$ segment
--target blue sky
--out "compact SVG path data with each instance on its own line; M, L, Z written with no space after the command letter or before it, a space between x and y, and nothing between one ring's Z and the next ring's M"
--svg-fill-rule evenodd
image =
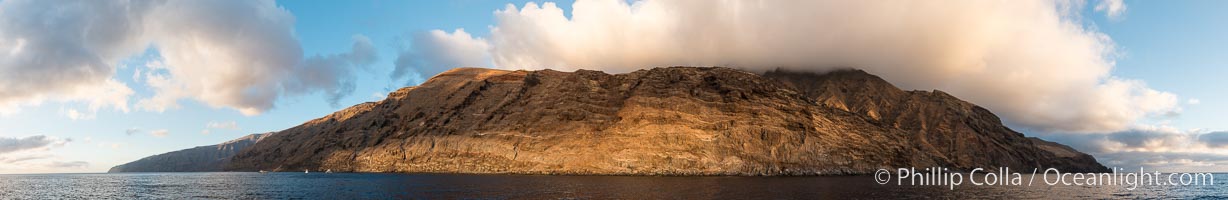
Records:
M1113 38L1125 54L1118 62L1114 74L1145 80L1153 88L1178 94L1184 97L1198 99L1201 103L1194 105L1188 105L1177 120L1172 120L1172 124L1177 127L1200 128L1215 130L1228 130L1228 123L1224 123L1224 113L1228 112L1228 105L1219 102L1228 102L1228 91L1221 87L1224 83L1224 75L1228 73L1228 33L1228 26L1223 26L1224 20L1228 20L1228 14L1217 9L1228 6L1228 2L1218 1L1184 1L1178 2L1126 1L1130 6L1128 13L1121 20L1109 20L1103 17L1095 17L1095 23L1099 29Z
M23 100L15 113L0 115L0 138L23 138L40 135L57 138L60 143L22 153L44 157L50 163L87 162L69 167L50 167L46 165L0 165L0 173L101 172L113 166L151 155L192 147L219 143L248 134L282 130L357 103L381 99L383 94L404 86L414 85L423 78L393 79L388 75L397 67L394 61L401 57L417 59L424 65L451 63L442 56L416 57L402 52L424 52L445 47L444 36L458 36L456 28L472 35L459 38L493 46L480 63L493 63L503 68L531 68L540 66L514 66L498 58L525 55L500 51L510 48L498 38L514 40L525 36L511 31L498 37L493 36L491 28L500 27L510 31L519 24L501 24L499 19L541 19L517 15L499 16L496 12L511 4L527 12L526 1L499 2L493 1L358 1L333 2L305 1L279 1L275 3L293 16L292 33L302 51L302 57L339 54L349 51L356 35L365 36L376 49L377 59L366 68L353 70L354 91L344 96L333 107L322 92L311 92L301 95L284 95L272 102L273 107L258 114L245 114L225 105L210 104L200 96L173 99L180 106L159 112L137 108L138 100L153 97L159 91L144 81L149 63L160 60L162 56L157 44L118 57L117 62L107 63L115 70L108 77L122 83L134 92L126 102L129 111L104 107L92 113L87 100ZM1228 14L1217 9L1228 7L1228 1L1125 1L1126 9L1120 16L1111 17L1097 10L1095 0L1077 10L1081 17L1074 20L1086 30L1107 35L1116 49L1115 66L1108 75L1145 83L1144 88L1174 94L1179 114L1150 114L1129 122L1131 126L1093 133L1048 129L1043 122L1034 122L1018 117L1007 123L1029 135L1036 135L1066 143L1078 143L1118 131L1137 131L1139 126L1162 127L1144 130L1176 129L1159 135L1196 135L1228 129L1221 116L1228 111L1223 75L1228 72L1228 26L1223 26ZM912 89L932 89L953 83L934 83L930 78L895 75L892 68L870 68L870 72L881 72L888 80ZM977 98L979 89L955 87L951 89L959 96L989 102L994 98ZM1132 152L1150 152L1151 146L1105 150L1104 155L1128 154ZM1000 115L1015 116L1010 106L1017 104L1002 104L989 107ZM555 1L566 17L572 17L571 1ZM645 61L649 64L667 64L744 63L723 60L714 62L680 63ZM621 72L646 66L635 65L624 68L612 67L603 70ZM74 111L85 111L86 117L72 119L68 114ZM1228 159L1202 158L1193 161L1214 163ZM586 66L583 60L566 60L569 65ZM209 123L222 124L234 123L234 127L209 127ZM650 12L632 12L629 16L645 16ZM633 20L632 27L650 23ZM441 30L440 35L425 34L432 30ZM0 10L0 17L23 17L19 15L5 15ZM436 44L415 44L421 41L440 42ZM152 133L165 130L165 135L158 136ZM1098 148L1075 144L1075 148ZM531 33L552 33L549 29ZM656 4L645 3L640 7L651 7ZM612 4L596 4L592 6L618 5ZM443 53L418 55L450 55ZM868 62L870 66L884 63Z
M353 35L362 35L370 38L377 47L380 59L374 65L373 70L356 73L358 82L354 92L341 100L338 107L329 105L319 93L280 99L275 104L275 108L256 116L246 116L232 109L212 107L198 101L184 99L178 100L182 107L161 112L137 111L124 112L110 109L101 109L90 119L73 120L64 115L67 109L84 110L85 104L77 102L53 103L22 107L19 113L0 117L0 137L18 138L39 135L71 139L65 146L49 148L49 153L59 160L89 162L84 168L0 167L0 173L91 172L105 171L112 166L132 161L147 156L198 146L215 144L253 133L260 133L283 130L354 104L382 99L382 95L401 87L418 84L413 80L392 81L386 74L392 70L392 61L402 49L410 48L409 36L413 33L436 29L467 29L481 35L493 21L492 12L510 4L523 5L524 1L497 2L493 1L377 1L322 2L316 1L280 1L276 3L293 14L295 19L294 32L302 46L304 55L312 55L336 53L349 48ZM128 85L136 92L134 96L152 96L154 91L134 80L132 74L148 62L157 58L157 49L149 49L138 55L133 55L116 64L115 78ZM237 128L208 128L208 123L227 123L234 122ZM167 130L169 134L163 137L150 135L154 130ZM137 129L139 133L127 134L129 129Z

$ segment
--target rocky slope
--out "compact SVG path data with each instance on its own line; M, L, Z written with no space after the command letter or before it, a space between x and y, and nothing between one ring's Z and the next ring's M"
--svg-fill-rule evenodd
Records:
M263 134L252 134L219 144L215 145L203 146L171 152L152 156L128 163L116 166L111 168L107 173L126 172L199 172L222 171L224 166L229 162L232 156L250 146L269 136L274 135L274 133L265 133Z
M1030 166L1064 166L1076 171L1104 171L1108 169L1096 163L1094 158L1063 145L1034 138L1029 138L1004 126L999 118L986 109L961 100L942 91L904 91L877 77L859 70L842 70L820 75L777 71L766 73L766 77L781 80L800 91L803 95L819 104L863 115L873 123L904 131L905 138L925 154L942 158L939 166L1010 166L1014 168Z
M234 156L225 169L239 171L273 170L278 171L322 170L372 172L541 173L546 174L792 175L871 173L878 168L943 166L957 169L1010 167L1014 168L1053 167L1069 171L1105 171L1092 157L1056 143L1026 137L1002 125L999 119L987 110L938 91L904 91L875 76L854 70L817 74L776 71L762 75L724 68L668 67L612 75L596 71L510 71L469 68L455 69L435 76L419 86L400 89L381 101L359 104L268 137Z

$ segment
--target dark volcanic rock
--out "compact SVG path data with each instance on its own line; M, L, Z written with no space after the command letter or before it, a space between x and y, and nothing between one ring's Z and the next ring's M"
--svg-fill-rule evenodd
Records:
M1053 167L1068 171L1102 171L1106 169L1089 156L1062 145L1026 137L1002 125L999 119L987 110L941 92L903 91L878 78L860 71L840 71L824 74L773 72L761 75L725 68L668 67L612 75L596 71L510 71L468 68L456 69L437 75L419 86L399 89L383 101L360 104L268 137L234 156L225 169L239 171L271 170L276 171L325 170L367 172L445 172L478 173L740 175L868 174L880 168L944 166L957 169L1010 167L1014 168Z
M171 152L152 156L128 163L116 166L111 168L107 173L126 172L201 172L222 171L223 167L229 162L231 157L237 153L274 133L266 133L262 134L253 134L216 145L203 146Z
M777 71L766 73L766 77L784 81L818 104L860 114L869 118L873 123L905 131L907 139L917 148L932 156L941 158L940 165L965 169L988 166L1003 166L1026 169L1041 166L1057 166L1065 171L1108 171L1089 155L1081 153L1063 145L1025 136L1004 126L999 118L988 110L957 98L941 91L902 91L879 77L857 70L841 70L820 75L816 74Z

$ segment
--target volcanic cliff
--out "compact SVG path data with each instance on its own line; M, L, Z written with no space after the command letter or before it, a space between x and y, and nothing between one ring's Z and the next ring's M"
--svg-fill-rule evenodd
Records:
M418 86L402 88L381 101L359 104L269 136L233 156L224 169L238 171L312 171L490 173L685 175L797 175L870 173L880 168L941 166L959 170L1005 167L1021 169L1054 167L1066 171L1107 171L1092 157L1062 145L1027 137L1004 126L998 118L988 110L939 91L904 91L877 77L858 70L842 70L822 74L778 71L759 74L721 67L669 67L614 74L586 70L563 72L550 70L516 71L470 68L453 69L435 76Z
M219 144L203 146L171 152L165 153L144 158L132 162L112 167L107 173L126 172L207 172L222 171L225 166L233 155L269 136L274 135L274 133L265 133L263 134L252 134Z

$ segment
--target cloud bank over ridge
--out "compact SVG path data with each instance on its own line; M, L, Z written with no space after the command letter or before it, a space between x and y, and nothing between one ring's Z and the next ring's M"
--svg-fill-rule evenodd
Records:
M1084 24L1077 12L1086 4L1079 1L682 1L642 0L631 2L612 0L582 0L573 4L570 18L554 3L510 5L493 13L497 21L487 38L474 37L460 29L451 33L438 30L415 36L415 54L402 54L398 60L417 60L416 70L426 76L454 67L494 67L512 69L594 69L617 72L672 65L728 66L761 72L778 68L819 72L852 67L864 69L907 89L940 89L993 110L1012 124L1043 132L1103 133L1127 130L1141 119L1174 113L1180 110L1175 94L1150 89L1143 81L1111 76L1118 53L1110 37ZM1097 9L1115 17L1126 9L1119 1L1097 4Z

